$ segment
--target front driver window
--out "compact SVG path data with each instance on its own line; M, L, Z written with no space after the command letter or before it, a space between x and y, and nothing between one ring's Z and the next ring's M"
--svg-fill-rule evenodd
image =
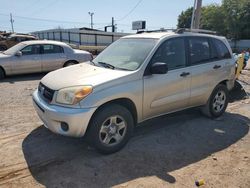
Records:
M185 43L183 38L173 38L175 39L170 39L166 41L158 48L151 61L152 64L158 62L164 62L168 65L168 69L171 70L183 67L185 67L186 62L185 53Z
M40 46L38 45L30 45L25 47L21 50L21 51L23 55L33 55L41 53L40 52Z

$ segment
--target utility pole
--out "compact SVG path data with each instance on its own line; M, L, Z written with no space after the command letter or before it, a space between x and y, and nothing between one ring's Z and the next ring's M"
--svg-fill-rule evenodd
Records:
M114 18L115 17L112 17L112 32L116 32L115 31Z
M112 28L112 32L115 32L116 30L116 24L114 24L115 21L113 16L112 19L111 25L108 25L104 27L104 31L107 32L107 28L111 27Z
M89 16L90 14L91 20L91 29L93 29L93 18L94 12L88 12Z
M12 29L12 33L14 33L14 29L13 25L14 21L12 17L12 13L10 13L10 20Z
M201 14L202 0L194 0L194 4L192 17L191 24L191 29L199 29L200 23Z

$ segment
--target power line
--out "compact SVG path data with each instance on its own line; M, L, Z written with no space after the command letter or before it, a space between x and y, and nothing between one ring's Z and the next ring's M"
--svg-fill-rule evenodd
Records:
M55 0L51 2L50 3L43 7L41 7L37 10L32 13L31 16L39 12L43 11L49 7L50 7L54 4L58 2L58 0Z
M32 18L28 17L20 16L15 15L14 17L22 19L30 20L34 20L47 22L60 23L75 23L84 24L88 24L83 22L68 21L54 20L48 19L36 18ZM4 16L8 16L5 14L0 13L0 15Z
M84 22L69 21L55 20L49 19L37 18L33 18L21 16L15 15L13 17L21 19L29 20L42 21L46 22L59 23L65 23L80 24L88 24L90 23ZM97 25L104 25L108 23L106 23L94 23ZM8 16L9 18L9 15L0 13L0 15L4 16Z
M124 19L132 13L138 6L143 0L139 0L135 6L124 16L121 18L115 21L120 21Z

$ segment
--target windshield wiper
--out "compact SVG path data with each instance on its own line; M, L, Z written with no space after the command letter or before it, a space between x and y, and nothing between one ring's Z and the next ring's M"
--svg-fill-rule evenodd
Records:
M115 69L128 71L133 71L130 69L124 68L116 67Z
M104 67L112 69L115 69L115 66L112 65L104 62L98 62L98 64L102 65Z
M95 61L94 63L91 59L89 62L95 66L96 66Z

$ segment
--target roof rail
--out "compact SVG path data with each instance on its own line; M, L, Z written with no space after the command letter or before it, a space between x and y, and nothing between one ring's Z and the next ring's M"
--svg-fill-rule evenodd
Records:
M186 32L201 33L207 34L211 34L215 35L218 33L215 31L200 29L196 29L182 28L178 28L180 29L176 29L175 32L176 33L180 34Z
M153 30L141 30L137 31L137 34L144 33L158 32L172 31L175 31L175 29L169 29L161 28L163 29Z

